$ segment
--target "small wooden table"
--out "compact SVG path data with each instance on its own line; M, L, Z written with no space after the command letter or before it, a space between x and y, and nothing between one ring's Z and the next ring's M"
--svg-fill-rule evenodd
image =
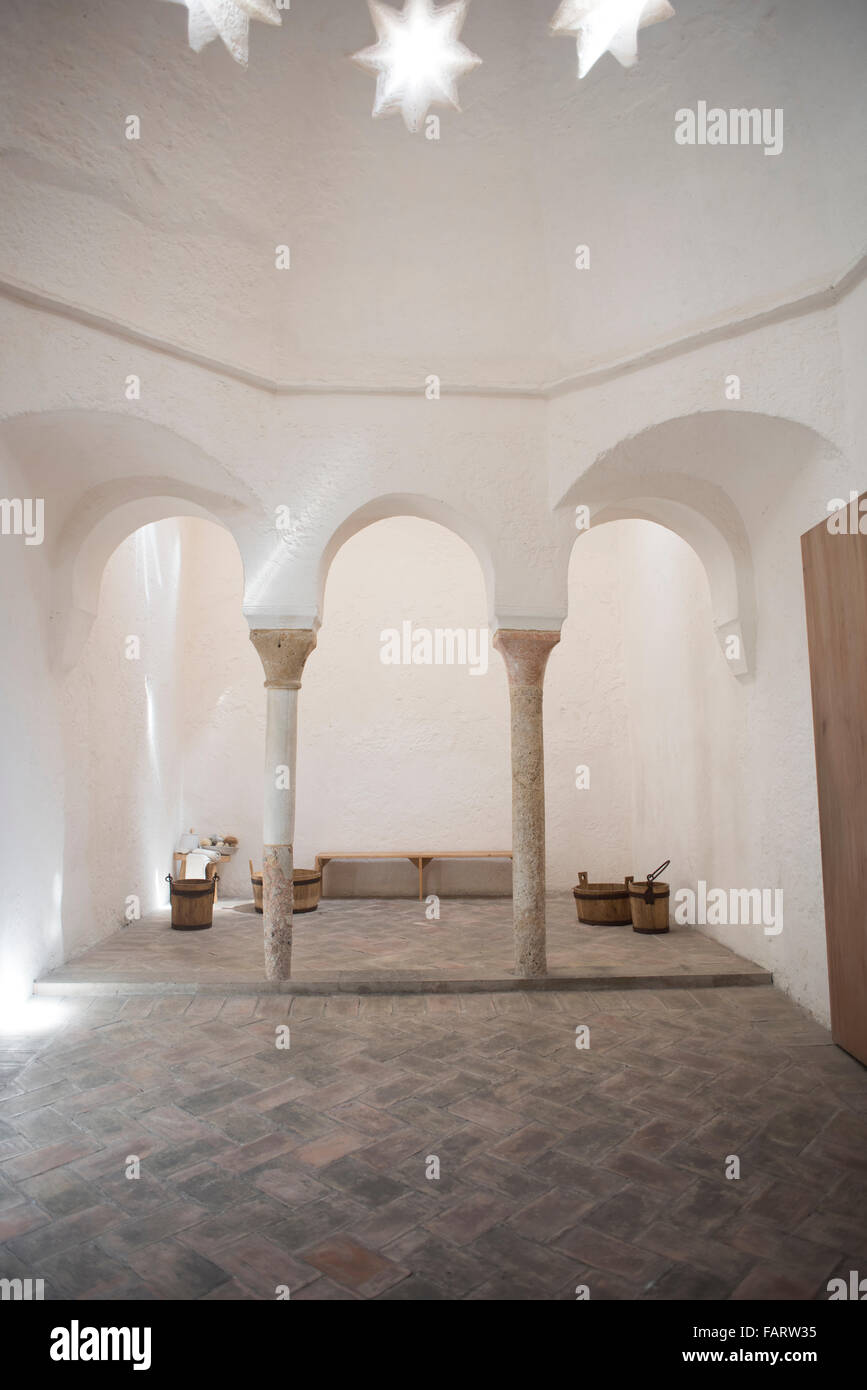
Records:
M419 901L423 900L423 871L433 859L512 859L512 851L483 851L461 852L438 851L436 852L406 852L320 853L315 856L315 866L320 871L331 860L368 860L407 859L418 866L419 888Z

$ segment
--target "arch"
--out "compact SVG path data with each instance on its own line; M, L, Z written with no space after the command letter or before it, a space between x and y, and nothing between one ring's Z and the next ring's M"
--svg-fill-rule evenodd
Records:
M663 493L663 483L658 481L656 494L649 496L634 495L627 488L611 503L589 504L591 523L595 525L622 519L639 519L653 522L677 534L695 551L706 572L710 592L714 631L732 674L739 677L747 675L753 664L756 629L756 598L749 544L743 524L734 512L721 503L715 510L721 518L720 522L711 521L704 506L679 500L690 495L692 480L681 476L668 479L665 485L675 490L674 496Z
M333 559L344 543L361 530L376 522L394 517L411 516L436 523L451 531L464 540L476 556L482 571L488 610L492 612L495 589L494 567L491 547L480 523L455 509L443 501L418 494L395 493L383 495L366 502L344 519L333 532L321 553L318 575L318 602L321 615L327 578Z
M777 417L751 412L710 411L674 418L626 438L596 457L590 467L571 485L554 508L567 525L576 506L586 506L591 526L615 519L647 519L674 531L691 546L703 564L710 588L714 630L732 674L744 678L755 668L757 631L756 583L748 517L764 517L774 504L774 498L817 459L838 461L842 488L846 471L835 445L806 426ZM730 637L738 637L739 659L731 657ZM573 531L568 544L566 565L575 539ZM825 503L817 494L816 507L823 511Z
M171 856L190 801L199 805L187 825L204 820L210 792L226 784L225 743L218 734L224 692L243 688L237 674L256 670L256 657L246 638L242 606L241 556L230 532L209 514L170 496L123 504L109 511L90 533L78 559L98 559L94 578L99 610L94 629L74 668L58 680L58 722L63 752L63 795L66 817L61 877L64 952L67 957L119 925L128 893L144 916L167 902L165 871L176 872ZM251 765L258 741L257 721L237 720L232 760ZM120 822L134 827L134 835L122 836L106 862L105 849ZM259 833L248 797L244 807L246 826ZM117 540L118 544L102 572L105 552Z
M301 738L299 742L297 851L309 856L335 845L361 853L373 842L384 851L401 851L408 844L442 843L442 823L463 850L484 850L509 841L508 688L504 665L491 648L486 626L484 581L476 553L455 530L402 508L348 529L328 568L324 619L317 649L304 672ZM399 862L366 869L356 891L389 896L409 869ZM408 629L433 637L425 653L408 653L406 636L388 653L389 638ZM506 865L489 865L491 891L503 891ZM444 871L446 884L457 868L437 865L430 870L434 879ZM342 796L323 798L320 788L340 783ZM434 635L449 630L448 656ZM345 869L330 873L334 890ZM352 810L363 803L366 811L360 822Z
M96 616L103 573L112 554L132 534L146 525L176 517L193 516L208 520L233 534L232 530L211 506L204 505L209 495L198 490L182 489L172 480L159 480L159 492L150 490L158 483L143 479L124 479L111 491L116 498L131 492L130 500L116 501L103 495L98 506L92 497L87 498L60 538L58 567L55 575L53 616L58 623L60 636L55 653L62 671L68 671L80 656Z
M232 534L246 568L249 539L260 507L253 493L222 464L196 444L165 427L139 417L89 409L52 411L13 417L0 426L0 438L32 491L45 499L47 552L51 569L51 620L57 636L52 644L53 659L65 671L77 662L96 614L102 573L110 556L125 538L146 524L176 516L200 516L222 526Z

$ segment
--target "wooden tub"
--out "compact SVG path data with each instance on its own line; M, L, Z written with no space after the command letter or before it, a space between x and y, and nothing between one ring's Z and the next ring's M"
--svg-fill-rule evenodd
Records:
M321 872L314 869L295 869L293 873L293 914L299 914L316 910L319 904L321 889ZM255 911L259 913L263 913L263 875L253 873L251 864L251 881Z
M315 911L319 904L321 889L321 871L313 869L295 869L293 873L293 914Z
M586 872L580 872L578 884L573 888L578 920L587 925L630 925L632 921L630 898L631 877L626 877L623 883L600 882L590 883Z

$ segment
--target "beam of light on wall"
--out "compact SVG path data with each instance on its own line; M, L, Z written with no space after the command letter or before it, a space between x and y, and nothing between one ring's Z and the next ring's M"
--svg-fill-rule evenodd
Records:
M246 588L246 602L255 605L261 604L268 594L272 585L272 581L278 577L283 564L287 557L287 545L280 539L254 572L250 575Z
M150 606L150 590L146 548L146 526L135 532L136 571L141 573L146 603Z
M146 718L148 753L152 773L157 787L161 785L160 764L157 747L156 718L156 710L151 677L147 676L145 680Z
M289 508L282 525L277 524L277 541L254 569L248 561L245 573L244 602L246 608L272 608L278 612L283 601L273 602L272 597L277 588L286 590L294 586L281 579L281 572L287 563L303 562L305 556L319 551L321 534L324 524L327 531L334 529L334 519L330 512L331 498L328 488L315 490L302 508ZM352 450L347 450L347 457L351 459L354 455ZM313 615L309 614L308 625Z
M177 611L182 563L182 545L180 528L177 522L172 553L172 570L171 581L176 600L175 604L176 616Z
M146 895L144 910L165 906L170 895L164 875L173 869L172 852L179 829L180 797L173 789L179 784L179 749L172 743L176 703L177 674L179 667L178 632L183 540L176 520L148 524L136 534L141 545L142 581L147 608L148 637L146 646L154 658L144 680L147 777L141 780L136 819L139 838L146 855L141 862Z
M159 551L159 522L141 526L135 534L136 556L136 564L141 573L146 602L149 607L154 596L154 588L162 590L164 583Z
M155 584L161 589L163 588L163 579L159 553L158 536L156 528L157 523L152 523L144 527L146 550L149 554L150 562L153 568Z
M148 783L145 802L141 809L141 826L144 840L148 847L151 861L155 866L153 870L153 906L164 906L168 896L168 886L165 882L166 866L163 862L168 848L163 842L163 837L161 793L163 789L158 741L156 702L151 677L145 678L146 720L149 768L151 777Z
M52 882L51 913L47 928L46 937L48 945L54 955L53 948L62 946L62 917L63 877L62 872L56 871L53 876Z
M585 76L605 52L610 52L623 67L632 67L638 60L638 31L650 25L673 17L675 12L668 0L563 0L551 23L553 34L576 36L580 79Z
M282 613L285 626L310 626L319 619L311 608L308 600L298 609L293 610L293 616L290 622L286 610L286 593L291 592L293 585L285 576L283 572L287 562L292 563L301 552L301 546L281 532L281 537L260 563L255 570L250 572L244 590L244 611L266 610L270 613ZM270 620L260 625L271 626Z
M145 731L147 774L140 785L137 821L139 838L143 850L142 869L147 865L147 884L153 879L153 893L146 894L145 911L164 904L167 887L163 880L172 863L166 860L179 827L168 825L164 799L163 750L160 727L160 695L165 693L164 661L176 660L175 642L176 616L178 609L179 537L175 534L170 563L171 574L164 574L160 545L168 539L165 524L156 522L141 528L136 534L140 558L143 590L145 594L147 632L146 647L149 669L145 675ZM172 586L167 596L167 584Z
M400 112L409 131L418 131L432 104L446 105L460 111L456 81L481 63L481 59L460 42L458 37L465 21L469 0L460 0L436 9L431 0L406 0L402 14L375 0L368 0L371 17L377 32L378 43L353 55L353 61L376 75L376 93L373 111L375 117Z

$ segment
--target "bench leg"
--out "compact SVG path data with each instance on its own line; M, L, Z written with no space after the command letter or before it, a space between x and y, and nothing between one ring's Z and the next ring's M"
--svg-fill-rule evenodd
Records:
M419 857L418 863L419 865L419 900L422 901L424 896L423 883L423 871L432 861L433 856L428 857Z
M415 864L418 868L419 884L419 900L422 901L422 860L420 856L410 856L410 862Z

